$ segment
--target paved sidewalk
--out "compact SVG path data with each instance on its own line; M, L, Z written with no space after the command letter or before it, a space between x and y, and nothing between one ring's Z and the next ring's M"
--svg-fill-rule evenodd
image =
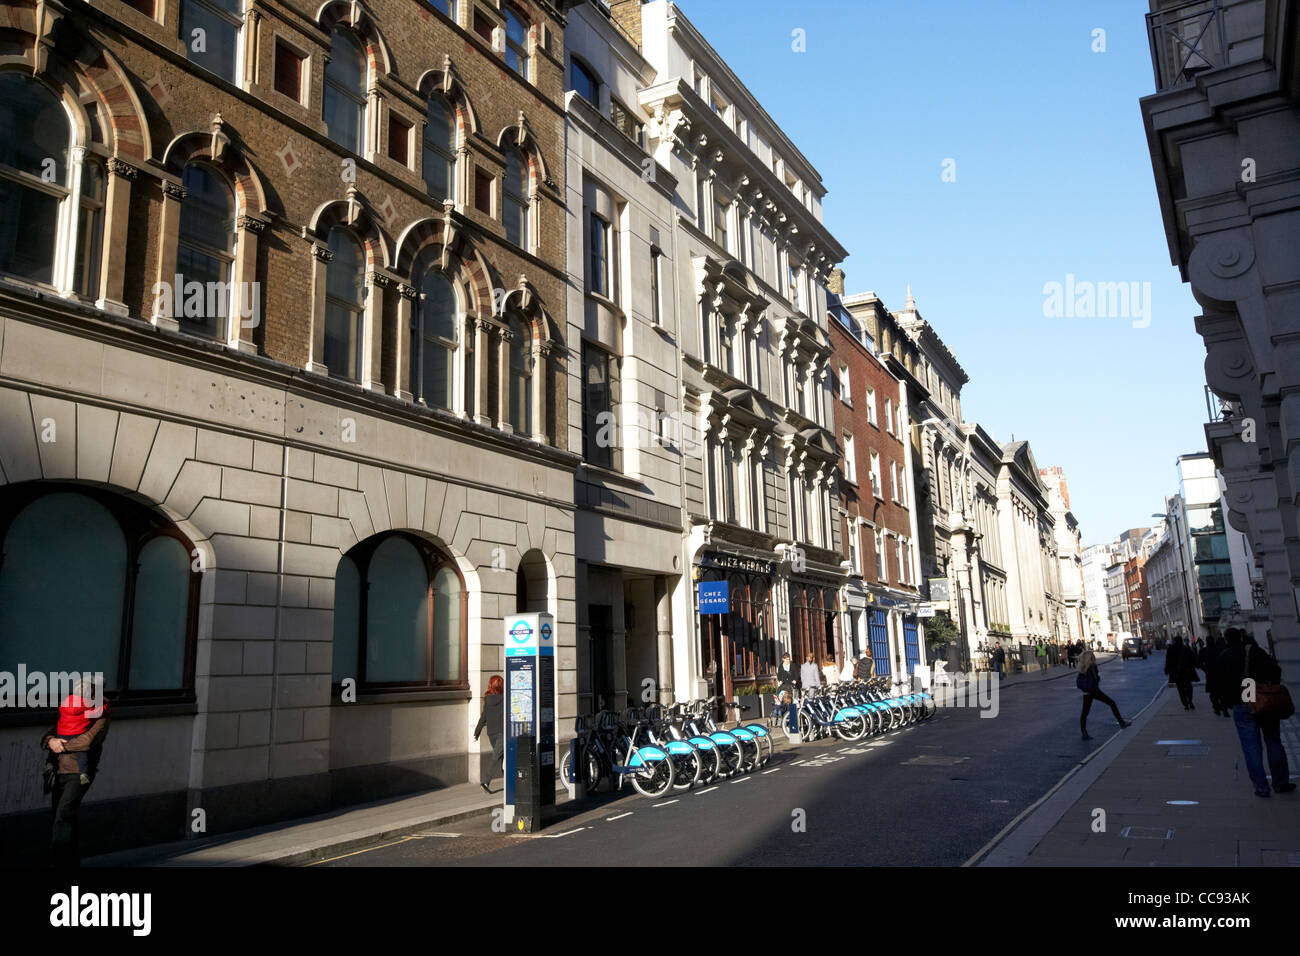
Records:
M1300 866L1300 791L1258 799L1247 774L1233 720L1215 716L1201 685L1195 686L1195 710L1184 711L1175 689L1166 686L1130 730L1117 732L1087 763L999 843L979 866ZM1300 730L1294 717L1283 725L1283 739L1288 751L1293 775L1300 771ZM1093 735L1110 734L1112 724L1103 709ZM1103 819L1098 811L1104 813L1104 832L1094 832Z

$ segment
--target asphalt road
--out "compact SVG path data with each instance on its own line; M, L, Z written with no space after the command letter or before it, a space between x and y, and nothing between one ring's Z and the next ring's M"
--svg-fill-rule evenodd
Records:
M662 800L643 799L631 789L560 807L558 820L539 835L495 833L490 813L315 863L319 866L372 866L797 865L905 865L956 866L967 860L1118 728L1108 708L1094 704L1088 725L1094 740L1082 741L1077 727L1081 698L1071 670L1065 677L1010 687L998 695L996 718L980 717L977 708L942 709L925 723L852 744L832 739L780 751L765 770L697 791L678 792ZM1147 660L1113 661L1102 666L1102 689L1116 700L1126 719L1145 706L1165 682L1162 653Z

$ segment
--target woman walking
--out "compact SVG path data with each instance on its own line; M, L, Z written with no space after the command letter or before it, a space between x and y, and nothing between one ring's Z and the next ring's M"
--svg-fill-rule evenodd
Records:
M482 712L474 732L474 740L477 741L482 731L487 728L489 740L493 746L493 756L488 779L493 779L498 769L503 769L504 749L504 682L502 676L494 675L490 678L483 702ZM481 781L481 787L486 792L491 792L487 781Z
M1198 680L1194 652L1189 646L1184 644L1181 636L1175 636L1166 654L1165 671L1169 678L1169 682L1177 686L1179 696L1185 710L1194 709L1192 683Z
M1095 654L1090 650L1086 650L1081 656L1079 662L1079 674L1075 682L1084 695L1080 718L1080 726L1083 741L1092 739L1087 730L1086 722L1093 700L1095 699L1109 706L1122 730L1131 725L1122 718L1116 703L1099 689L1099 671Z

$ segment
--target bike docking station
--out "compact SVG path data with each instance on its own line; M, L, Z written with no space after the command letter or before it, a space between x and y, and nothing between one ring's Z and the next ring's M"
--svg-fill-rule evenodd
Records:
M555 817L555 637L553 616L546 613L508 615L504 622L504 639L506 651L505 708L504 824L517 832L536 832Z

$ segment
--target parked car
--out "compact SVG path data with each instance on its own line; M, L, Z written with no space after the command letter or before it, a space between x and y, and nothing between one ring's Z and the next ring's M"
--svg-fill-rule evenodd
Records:
M1123 642L1121 653L1123 659L1126 660L1132 657L1138 657L1145 660L1147 657L1147 651L1144 642L1138 639L1130 638Z

